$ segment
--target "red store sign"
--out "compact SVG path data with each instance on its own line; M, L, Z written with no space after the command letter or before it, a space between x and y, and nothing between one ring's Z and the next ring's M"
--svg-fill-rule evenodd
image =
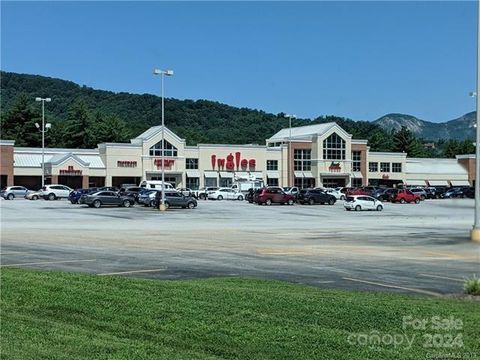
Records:
M332 162L329 167L330 168L328 168L330 172L341 172L341 167L339 162Z
M222 170L226 169L232 171L241 169L246 170L249 166L250 170L254 170L256 163L256 159L241 159L241 153L236 151L235 156L230 153L225 159L219 158L214 154L211 155L211 164L213 170L217 166L218 170Z
M82 170L75 170L73 166L68 166L68 168L66 169L60 169L59 171L59 175L66 175L75 176L82 175Z
M174 164L175 160L173 159L164 159L163 162L163 168L168 168L170 169ZM162 159L154 159L154 165L158 168L162 168Z
M117 167L137 167L137 161L117 161Z

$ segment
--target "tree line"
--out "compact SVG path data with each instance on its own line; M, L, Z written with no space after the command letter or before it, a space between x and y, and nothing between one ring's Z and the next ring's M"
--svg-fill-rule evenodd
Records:
M41 135L34 123L41 123L41 104L34 101L35 97L52 97L52 102L45 105L46 121L52 123L52 127L46 134L46 143L47 147L93 148L103 142L125 142L141 133L150 127L161 123L160 97L147 94L142 95L96 90L67 81L40 76L1 72L1 115L2 138L15 140L17 146L41 147ZM200 143L250 144L265 144L265 140L281 129L288 127L289 122L284 113L272 114L263 111L245 108L238 108L207 100L182 100L167 98L165 102L165 125L186 140L188 146ZM355 138L368 140L371 151L392 151L407 152L410 157L453 157L458 154L474 153L473 141L442 140L435 143L433 147L425 147L426 141L416 138L406 127L396 132L387 132L378 125L365 121L356 121L346 118L334 116L322 116L314 119L293 119L292 126L302 126L330 122L336 122Z

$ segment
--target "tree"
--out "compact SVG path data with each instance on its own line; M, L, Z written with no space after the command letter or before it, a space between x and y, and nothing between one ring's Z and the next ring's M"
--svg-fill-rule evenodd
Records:
M82 99L75 101L69 109L67 114L67 118L64 129L64 143L66 147L77 148L87 148L95 146L95 141L88 130L91 123L89 111L84 101Z
M421 143L412 133L406 126L402 126L401 130L393 134L393 151L398 152L405 152L411 157L419 157L423 155L423 147Z
M36 127L35 123L41 124L41 116L38 110L34 109L33 104L35 104L34 99L22 92L15 100L12 106L1 119L2 138L14 140L17 146L27 146L34 147L41 146L41 134Z
M122 120L116 115L109 115L105 116L100 113L96 113L94 120L91 124L89 129L90 139L96 144L104 142L124 142L128 140L131 135L126 123Z

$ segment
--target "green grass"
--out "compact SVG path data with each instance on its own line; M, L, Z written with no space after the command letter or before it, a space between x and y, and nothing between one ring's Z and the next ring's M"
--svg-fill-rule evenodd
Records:
M333 291L279 282L250 279L226 278L180 281L139 280L116 277L98 277L91 275L11 269L1 269L1 359L203 359L207 358L248 359L425 359L428 353L453 353L470 352L480 357L478 337L480 333L480 302L406 296L383 293ZM436 331L402 330L402 317L410 315L417 318L430 318L434 316L459 318L464 322L462 332L464 347L457 349L428 349L423 347L423 334ZM374 347L348 344L347 339L351 333L369 333L375 330L381 334L404 334L417 336L411 349L389 345Z

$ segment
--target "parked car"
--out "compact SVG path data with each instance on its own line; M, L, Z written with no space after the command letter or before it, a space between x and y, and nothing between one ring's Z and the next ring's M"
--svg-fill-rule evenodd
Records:
M336 196L329 194L324 191L320 189L301 189L297 197L297 201L302 204L307 204L312 205L320 203L321 205L326 203L330 205L334 205L336 201Z
M64 185L55 184L53 185L47 185L42 188L41 197L42 197L46 200L54 200L64 198L68 198L70 193L74 190L70 188L69 187Z
M123 196L115 192L111 191L100 191L88 194L82 196L83 203L91 207L99 208L99 207L107 205L129 207L134 205L135 201L133 197L127 196Z
M417 204L420 203L420 196L414 193L407 189L398 189L391 201L394 202L399 202L403 204L406 203L411 203L413 202Z
M426 198L429 199L435 199L439 198L437 191L435 187L428 187L424 188L424 189L426 193Z
M156 198L156 193L160 191L158 190L153 190L143 191L138 195L138 203L143 205L146 206L154 207L156 203L155 196Z
M381 201L370 196L362 195L352 195L347 197L344 203L344 208L348 211L353 210L357 211L366 210L371 210L382 211L384 207L383 203Z
M260 192L262 190L260 189L256 189L250 188L252 189L249 189L245 197L246 200L250 203L254 203L255 198L255 194Z
M207 188L202 188L194 192L194 197L198 199L205 200L208 198L208 192L215 191L219 189L219 187L205 187Z
M465 192L468 188L462 187L453 187L451 188L445 192L444 197L445 198L462 198L466 197Z
M293 205L295 201L294 195L284 192L282 188L278 187L265 187L259 190L261 191L255 193L254 198L254 202L260 205L263 204L270 205L274 203Z
M8 200L12 200L17 197L21 197L24 198L25 196L29 191L28 189L22 186L10 186L0 191L0 196Z
M333 195L336 199L337 200L344 200L345 198L345 194L341 192L342 191L335 189L327 188L323 190L328 194Z
M68 198L72 204L78 204L80 199L82 196L83 195L99 191L101 190L97 188L86 188L84 189L80 189L72 190L69 195Z
M383 188L375 191L371 196L382 202L388 201L392 201L399 189L391 188Z
M468 198L475 198L475 189L474 187L470 187L464 191L465 196Z
M290 194L296 197L298 194L300 190L299 188L294 186L295 187L284 187L282 188L285 193Z
M163 185L162 181L154 180L145 180L140 183L140 187L142 188L151 189L159 189L161 190L164 186L166 190L174 190L174 188L171 183L166 182Z
M348 190L347 195L347 196L358 195L369 195L369 194L363 187L359 187L357 188L353 188Z
M448 189L446 186L436 186L435 189L435 196L437 199L444 198L444 196Z
M36 200L40 199L42 191L40 188L39 190L35 191L28 191L26 195L24 197L29 200Z
M421 201L425 200L427 197L427 192L422 188L411 188L410 191L415 194L417 194L420 198Z
M230 200L244 200L244 194L231 188L220 188L217 190L208 192L208 199L221 200L225 199Z
M121 188L118 193L122 196L133 197L136 202L138 200L138 196L141 191L145 189L144 188L136 186L134 187Z
M193 191L189 188L177 188L176 190L186 196L193 196Z
M197 207L197 200L192 197L183 195L179 192L165 191L165 204L166 208L175 207L187 208L192 209ZM162 192L158 191L155 195L156 204L154 205L158 208L161 203Z

